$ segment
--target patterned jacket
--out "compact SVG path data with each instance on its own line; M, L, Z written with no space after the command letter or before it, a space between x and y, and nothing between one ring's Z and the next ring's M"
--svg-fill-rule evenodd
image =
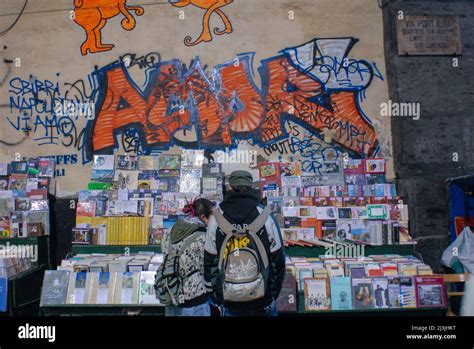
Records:
M164 234L162 242L162 251L165 255L172 252L177 254L182 246L193 240L185 249L179 258L179 274L183 283L184 303L180 306L189 307L201 304L208 301L208 296L204 279L204 257L205 235L206 229L201 223L198 228L194 232L186 234L173 228L169 234ZM197 223L197 221L189 221L189 223ZM180 236L187 235L181 239ZM195 237L197 233L199 236Z

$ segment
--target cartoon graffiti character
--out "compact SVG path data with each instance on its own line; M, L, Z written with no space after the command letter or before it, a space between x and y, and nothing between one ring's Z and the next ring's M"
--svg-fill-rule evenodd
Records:
M101 31L108 19L112 18L121 13L126 17L121 22L122 28L128 31L135 29L136 21L130 11L134 11L136 16L140 16L144 14L144 9L139 6L132 6L126 5L126 0L74 0L74 21L84 29L86 33L86 39L81 46L81 54L86 56L88 52L93 53L107 51L111 50L114 46L113 44L103 44L101 38Z
M214 12L218 14L226 27L222 30L216 27L213 31L215 35L219 35L232 33L233 29L229 18L224 14L220 8L233 2L233 0L182 0L178 1L174 0L169 0L172 5L176 7L184 7L191 4L202 9L206 10L202 20L202 31L199 37L193 43L190 36L187 36L184 40L185 46L194 46L202 42L208 42L212 41L212 35L210 29L210 20L211 16Z

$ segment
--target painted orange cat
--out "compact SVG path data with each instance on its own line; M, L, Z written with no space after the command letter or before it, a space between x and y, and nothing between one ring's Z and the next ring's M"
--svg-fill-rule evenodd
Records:
M134 11L137 16L143 15L144 9L139 6L130 6L126 4L127 0L74 0L74 21L84 29L86 33L86 39L81 46L81 54L94 53L111 50L114 46L113 44L103 44L101 38L101 30L105 25L108 19L115 17L121 13L124 17L121 22L122 29L129 31L135 28L136 21L130 11Z
M193 46L198 44L202 42L207 42L212 41L212 35L210 29L210 23L209 23L211 16L214 12L218 14L222 20L225 26L225 27L222 31L215 27L213 31L215 35L220 35L228 33L232 33L233 29L230 21L228 17L222 12L221 7L225 6L233 2L233 0L184 0L173 2L173 0L170 0L173 6L179 7L183 7L187 6L191 4L202 9L205 9L206 11L203 17L202 23L203 29L199 37L193 43L190 36L187 36L184 41L185 45L189 46Z

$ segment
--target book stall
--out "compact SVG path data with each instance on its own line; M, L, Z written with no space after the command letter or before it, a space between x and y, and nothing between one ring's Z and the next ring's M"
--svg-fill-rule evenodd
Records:
M395 184L385 179L385 159L343 159L323 162L318 174L304 174L301 162L262 162L257 164L258 177L254 184L260 191L262 202L270 207L275 221L279 225L286 255L286 272L282 291L276 303L279 314L313 314L391 312L442 312L446 307L446 296L442 277L435 275L416 252L416 242L410 237L408 206L397 193ZM76 211L76 226L71 230L72 239L71 254L57 268L46 272L42 287L41 308L45 315L100 314L105 308L110 314L139 313L163 314L163 307L153 293L154 276L163 260L160 247L163 237L183 214L184 206L198 196L220 203L226 190L226 176L220 163L207 163L202 150L184 150L179 154L162 154L154 156L110 155L95 155L91 179L87 188L79 190Z

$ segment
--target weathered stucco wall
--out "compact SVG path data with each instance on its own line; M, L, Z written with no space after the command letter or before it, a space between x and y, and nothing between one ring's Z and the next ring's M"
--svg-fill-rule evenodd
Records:
M140 5L143 10L128 10L136 22L132 31L123 30L133 26L133 20L126 21L117 8L124 0L31 0L15 26L0 39L6 47L0 54L9 62L0 66L0 156L8 158L19 152L22 156L61 155L57 180L61 192L72 192L86 186L90 172L90 156L95 152L111 151L114 146L123 151L123 144L145 151L176 150L172 146L178 137L181 146L214 149L238 145L239 149L256 149L263 158L293 157L304 159L306 171L317 171L320 160L334 158L347 151L353 156L382 156L388 160L388 177L393 178L390 121L380 116L380 104L388 100L384 59L382 12L374 0L309 0L295 1L273 0L235 0L214 12L210 18L211 41L189 46L185 44L185 36L195 41L202 31L204 10L191 5L180 8L151 0L126 1L128 6ZM22 7L21 1L3 0L0 5L0 27L5 29L15 20ZM53 110L55 103L63 100L94 104L95 112L88 118L68 110ZM152 52L144 65L130 63L127 76L121 66L104 68L128 54L135 54L137 59ZM219 35L211 31L215 26L224 31L225 27L219 15L230 20L225 34ZM191 72L181 68L182 62L189 70L191 61L198 56L199 62ZM86 37L85 27L90 33L90 41L80 48ZM254 51L254 56L242 56L236 61L237 55ZM158 54L161 62L180 60L158 66ZM138 86L147 91L143 96L137 92ZM302 48L283 51L306 43L310 43ZM71 20L75 1L77 7ZM207 3L226 3L216 0Z

